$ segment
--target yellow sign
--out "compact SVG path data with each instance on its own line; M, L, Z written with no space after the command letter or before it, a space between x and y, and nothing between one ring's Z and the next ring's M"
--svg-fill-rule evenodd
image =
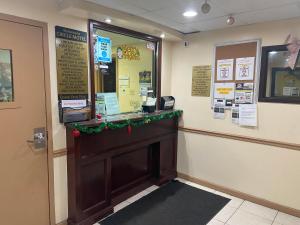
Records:
M208 97L210 96L211 78L211 66L207 65L203 66L195 66L193 67L192 80L192 96L199 96Z
M232 88L217 88L217 92L220 94L227 94L231 93L234 89Z

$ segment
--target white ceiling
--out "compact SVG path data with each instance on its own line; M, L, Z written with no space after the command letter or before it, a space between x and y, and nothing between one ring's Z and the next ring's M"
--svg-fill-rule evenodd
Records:
M232 26L237 26L262 22L292 18L300 16L300 0L207 0L212 7L211 11L207 14L201 13L201 6L205 0L86 0L88 1L130 14L144 18L179 31L183 33L188 33L200 31L205 31L229 27L226 24L226 19L229 14L233 14L236 19L236 23ZM193 18L183 18L182 13L188 9L198 10L199 15Z

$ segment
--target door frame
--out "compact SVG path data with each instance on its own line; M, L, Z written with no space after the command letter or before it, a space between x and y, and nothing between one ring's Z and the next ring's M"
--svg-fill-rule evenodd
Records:
M47 141L47 158L48 166L47 164L48 170L48 186L49 218L49 225L55 225L55 216L54 193L54 188L53 153L53 138L52 121L51 98L50 71L49 50L48 29L48 25L47 23L29 19L24 18L6 14L0 13L0 20L38 27L42 29L43 47L43 61L44 65L45 95L46 119Z

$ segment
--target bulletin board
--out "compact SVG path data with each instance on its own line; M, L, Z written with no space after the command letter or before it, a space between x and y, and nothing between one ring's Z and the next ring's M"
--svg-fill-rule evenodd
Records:
M226 108L230 109L233 104L256 104L257 98L258 77L260 64L260 58L261 40L251 40L247 41L221 44L215 46L213 74L212 75L212 94L211 92L212 100L212 108L217 98L218 99L226 99Z

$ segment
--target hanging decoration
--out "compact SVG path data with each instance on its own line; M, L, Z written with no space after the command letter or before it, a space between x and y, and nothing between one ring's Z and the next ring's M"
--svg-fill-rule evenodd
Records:
M101 132L104 130L110 130L121 129L127 127L127 131L130 136L132 132L132 128L140 127L146 124L147 124L165 119L171 119L175 117L180 117L184 111L180 110L175 110L177 111L172 111L166 112L156 115L147 115L145 116L141 119L131 119L119 122L103 122L94 126L87 126L82 124L76 123L72 124L73 129L72 134L75 137L79 137L80 133L91 134L96 134ZM79 131L79 136L78 134Z
M132 128L130 124L129 124L127 128L128 133L130 136L132 132Z
M287 48L289 52L289 57L287 63L289 68L290 67L293 71L295 68L297 63L300 47L300 40L298 40L294 35L293 37L290 33L287 38L286 40L287 46Z
M96 114L96 117L99 121L102 117L102 116L99 112L99 114Z
M76 129L73 129L72 132L72 136L76 138L80 136L80 131Z

